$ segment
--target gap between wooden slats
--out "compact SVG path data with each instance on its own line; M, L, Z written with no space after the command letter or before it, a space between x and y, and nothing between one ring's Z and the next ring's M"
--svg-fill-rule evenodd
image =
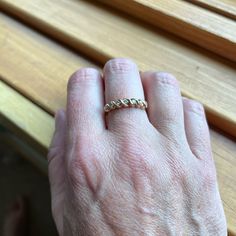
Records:
M114 1L106 0L98 0L101 2L123 11L127 13L174 34L198 45L233 61L236 62L236 22L232 21L232 20L214 13L210 11L184 1L175 0L167 1L145 0L112 0Z
M236 20L236 1L234 0L186 0L184 1L190 2L194 4L198 5L209 10L217 13L232 19L232 20Z

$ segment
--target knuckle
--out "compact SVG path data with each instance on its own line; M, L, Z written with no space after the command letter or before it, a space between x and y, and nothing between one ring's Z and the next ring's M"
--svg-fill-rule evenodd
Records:
M107 72L113 73L117 73L121 74L129 72L133 70L136 66L134 62L132 60L124 58L115 58L110 60L105 64L104 69Z
M68 82L68 89L72 89L82 83L90 83L96 81L99 75L99 71L93 68L82 68L78 70L70 77L70 78Z
M72 153L73 156L70 161L68 161L67 171L68 173L68 178L71 184L74 189L78 189L81 186L87 186L91 191L96 192L96 191L98 187L100 178L102 171L102 164L100 160L101 155L98 150L94 149L88 148L89 146L84 142L77 146L76 147L74 153Z
M179 86L177 79L171 74L166 72L154 72L151 78L152 78L152 79L155 83L162 84L166 85Z
M131 138L128 142L124 141L122 145L123 153L125 153L124 157L131 169L132 170L136 172L137 171L142 174L147 175L151 170L153 166L153 161L155 158L151 152L144 147L143 143L140 139ZM146 154L149 153L149 155Z
M196 137L194 139L197 144L191 146L192 152L196 158L204 164L208 164L206 165L212 164L212 157L210 143L206 138L202 137ZM206 135L202 133L201 135L203 136L203 135L207 136Z
M47 158L49 164L53 159L57 158L61 153L62 153L60 149L62 148L55 146L57 147L50 147L49 152L48 150Z
M107 113L112 117L112 118L114 126L113 130L119 134L122 138L125 134L126 138L128 136L132 136L134 135L134 131L135 129L137 133L145 128L149 128L149 123L148 125L146 119L138 119L137 121L137 116L142 117L143 115L143 110L139 109L138 108L135 112L131 109L121 110L123 109L118 109L112 112L114 113L112 114ZM124 116L124 112L125 112L125 116Z
M79 189L79 187L84 185L85 181L84 175L82 173L84 172L81 172L81 163L80 159L75 158L68 163L67 168L67 172L68 180L71 185L73 189Z
M49 153L48 151L47 158L48 162L52 162L50 161L55 158L57 154L57 152L55 152L53 148L50 148Z
M192 112L198 115L203 115L204 113L204 109L203 105L199 102L194 100L184 98L183 100L185 109L186 109L190 112Z

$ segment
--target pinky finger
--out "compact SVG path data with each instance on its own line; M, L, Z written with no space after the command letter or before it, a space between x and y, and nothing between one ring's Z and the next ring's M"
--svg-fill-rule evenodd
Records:
M184 118L185 127L185 131L188 143L191 150L194 155L199 159L212 159L211 148L209 130L205 115L204 109L202 105L196 101L185 98L183 98Z

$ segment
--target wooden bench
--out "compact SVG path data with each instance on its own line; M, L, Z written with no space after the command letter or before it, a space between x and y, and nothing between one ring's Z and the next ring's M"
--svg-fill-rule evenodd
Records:
M216 163L221 194L227 218L229 231L232 235L236 235L236 140L236 102L235 55L236 41L235 32L236 24L234 20L222 14L217 14L210 8L200 7L187 1L174 1L185 13L189 9L196 10L199 15L203 14L207 23L207 16L211 19L217 19L213 26L219 22L223 25L229 23L229 29L223 29L217 28L214 32L205 24L202 29L196 22L188 20L189 15L173 14L171 10L172 4L148 5L156 1L141 0L133 1L111 1L101 0L101 5L98 1L66 0L51 1L47 0L1 0L0 7L4 11L0 13L0 121L15 132L20 137L45 156L52 135L54 123L53 115L58 108L65 107L66 85L69 77L76 69L86 66L101 68L107 59L114 57L129 57L134 59L142 70L152 69L172 72L179 79L183 95L196 99L204 104L211 127L212 147ZM194 32L180 38L180 32L171 24L178 25L180 20L183 27L181 32ZM155 12L167 25L161 26L155 17ZM126 9L132 9L132 15L140 19L134 18L120 11L130 12ZM198 43L194 38L197 34L205 41ZM138 15L140 11L145 12L146 17ZM147 19L150 10L154 18ZM111 4L113 8L106 6ZM115 10L119 5L119 11ZM214 0L208 3L213 4Z

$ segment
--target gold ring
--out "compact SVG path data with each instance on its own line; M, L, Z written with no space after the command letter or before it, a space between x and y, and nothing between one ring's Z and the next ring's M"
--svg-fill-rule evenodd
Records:
M125 108L133 108L146 109L148 105L146 101L141 99L130 98L125 98L123 99L119 99L115 101L112 101L108 103L104 106L104 110L105 112L109 112L116 109Z

